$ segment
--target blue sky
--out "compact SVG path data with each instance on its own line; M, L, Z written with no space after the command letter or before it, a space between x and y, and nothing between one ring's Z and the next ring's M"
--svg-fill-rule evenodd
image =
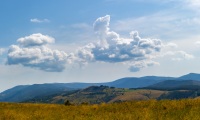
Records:
M157 0L151 0L147 1L143 0L86 0L82 1L74 0L61 0L57 1L53 0L14 0L2 0L0 6L0 54L0 92L16 85L27 84L61 82L102 82L111 81L123 77L155 75L162 76L177 76L193 72L200 73L199 67L200 35L200 0L167 0L163 1Z

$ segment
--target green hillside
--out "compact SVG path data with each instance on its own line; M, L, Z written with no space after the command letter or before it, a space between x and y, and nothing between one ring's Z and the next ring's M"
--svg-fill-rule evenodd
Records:
M153 99L157 100L168 99L172 100L175 99L195 98L200 96L200 91L192 90L175 90L169 91L163 90L143 89L135 89L121 88L117 88L105 86L100 85L102 86L91 86L87 88L79 90L69 91L59 93L47 96L42 96L31 99L22 102L27 103L49 103L64 104L64 102L68 100L70 103L78 105L83 103L92 104L111 103L128 101L137 100L148 100Z

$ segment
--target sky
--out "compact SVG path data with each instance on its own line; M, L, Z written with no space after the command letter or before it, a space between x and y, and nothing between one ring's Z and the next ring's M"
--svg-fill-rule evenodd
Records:
M172 76L177 77L189 73L200 73L200 66L199 62L200 58L200 0L167 0L163 1L159 0L86 0L82 1L74 0L14 0L1 0L0 9L0 13L1 17L0 22L0 92L17 85L52 83L87 82L106 82L125 77L156 76Z

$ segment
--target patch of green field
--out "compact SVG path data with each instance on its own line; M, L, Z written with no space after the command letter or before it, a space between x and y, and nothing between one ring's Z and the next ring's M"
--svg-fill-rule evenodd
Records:
M185 99L183 100L164 100L158 101L156 100L138 101L125 102L117 103L93 105L88 105L68 106L52 104L31 104L25 103L21 104L13 103L0 103L0 120L28 120L26 119L35 120L41 120L39 119L46 120L200 120L200 99Z

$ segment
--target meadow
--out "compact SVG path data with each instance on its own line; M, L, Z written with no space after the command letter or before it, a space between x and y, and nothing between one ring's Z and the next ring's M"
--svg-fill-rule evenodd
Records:
M28 120L26 119L33 120L200 120L200 99L183 99L181 100L159 100L161 101L153 100L139 101L135 101L116 103L111 103L107 104L103 103L98 105L97 104L93 105L75 105L69 106L54 104L41 104L19 103L0 103L0 120Z

